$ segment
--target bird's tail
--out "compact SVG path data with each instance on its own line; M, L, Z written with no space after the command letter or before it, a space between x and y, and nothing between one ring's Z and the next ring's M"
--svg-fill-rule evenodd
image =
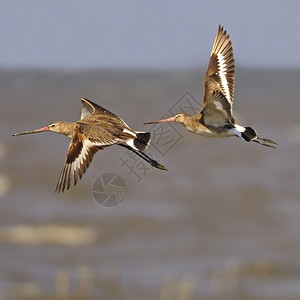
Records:
M135 147L138 151L142 151L142 152L146 150L150 143L151 138L151 134L148 132L136 132L136 137L133 141L133 143Z
M244 127L237 125L235 125L235 128L238 133L237 135L244 140L248 142L252 141L267 147L276 148L277 143L267 138L263 138L259 137L254 129L250 127Z
M242 133L241 131L241 136L245 141L249 142L256 138L257 138L257 134L255 130L250 127L244 127L245 130Z

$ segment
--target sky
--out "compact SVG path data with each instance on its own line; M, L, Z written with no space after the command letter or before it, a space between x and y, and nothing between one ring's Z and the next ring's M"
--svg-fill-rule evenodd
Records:
M110 0L104 1L80 0L53 0L49 1L33 0L0 0L0 38L1 42L0 59L0 68L43 68L78 69L87 68L144 69L197 68L207 65L211 49L219 24L223 25L232 38L235 58L238 64L248 67L300 67L300 59L297 54L300 46L300 1L296 0L216 0L198 1L186 0L182 1L172 0Z

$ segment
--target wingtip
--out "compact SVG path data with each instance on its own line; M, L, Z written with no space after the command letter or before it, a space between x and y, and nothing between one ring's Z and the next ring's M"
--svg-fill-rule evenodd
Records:
M150 162L152 166L156 168L161 170L168 171L168 170L165 166L161 164L156 161L152 160L154 161Z
M158 165L156 167L161 170L168 171L168 169L164 166L163 165L158 163Z
M219 24L218 31L218 32L222 32L226 37L228 40L230 37L230 35L226 33L228 32L225 30L223 25Z
M83 102L87 102L89 104L93 102L87 98L83 97L81 97L81 101Z

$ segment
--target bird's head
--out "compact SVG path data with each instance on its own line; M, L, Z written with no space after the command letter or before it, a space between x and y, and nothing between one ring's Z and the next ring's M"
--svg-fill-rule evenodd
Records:
M67 122L58 121L56 121L51 123L47 126L48 128L48 130L54 132L63 134L67 135L66 128L67 130L66 123Z
M53 122L46 126L33 130L26 131L13 134L13 136L23 135L37 133L48 131L49 131L60 133L69 136L72 134L73 128L73 126L71 129L69 124L73 124L71 123L70 123L59 121L55 121L57 122Z

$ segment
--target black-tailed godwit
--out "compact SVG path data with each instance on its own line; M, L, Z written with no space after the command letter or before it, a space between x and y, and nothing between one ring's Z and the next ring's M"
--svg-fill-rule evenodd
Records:
M35 130L22 132L13 134L14 136L28 134L51 131L65 135L71 139L67 154L56 188L57 193L69 188L73 177L74 186L86 171L92 161L94 154L98 151L115 144L122 146L132 151L142 158L154 167L163 170L167 169L144 153L150 142L150 132L141 132L132 130L124 121L109 111L87 99L81 98L82 105L81 118L79 121L73 123L60 121L54 122L44 127Z
M192 116L184 113L180 113L170 118L151 122L143 123L148 124L170 122L177 122L181 123L190 131L203 136L212 137L224 137L237 136L248 142L252 141L272 148L276 148L277 143L267 138L260 138L254 129L238 125L232 115L232 106L234 98L235 69L232 44L230 40L230 36L223 29L220 25L218 30L212 49L207 71L203 82L204 88L204 96L202 106L200 112Z

